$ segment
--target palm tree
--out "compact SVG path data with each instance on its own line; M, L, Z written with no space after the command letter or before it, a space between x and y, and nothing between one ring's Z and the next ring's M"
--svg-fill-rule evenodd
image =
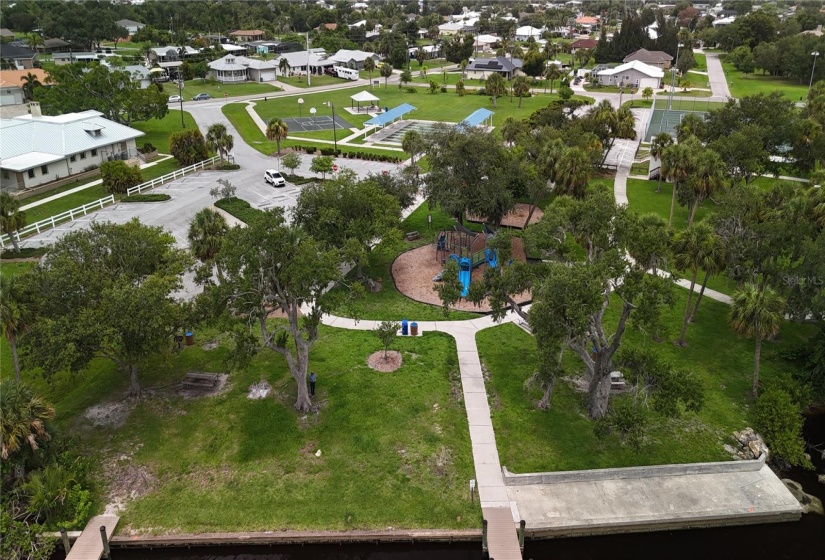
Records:
M278 64L278 67L281 73L281 76L284 77L286 76L290 69L290 65L288 61L285 57L281 57Z
M17 343L20 337L24 335L29 331L34 320L35 314L33 307L24 292L17 276L1 275L0 280L0 328L4 337L8 340L11 350L13 365L17 382L21 382L20 369L17 348Z
M559 159L556 166L557 178L557 184L563 189L563 193L579 198L583 197L589 180L592 169L592 165L587 153L579 147L574 147L566 150Z
M717 274L724 270L727 259L726 246L724 240L716 231L706 242L703 249L700 267L705 273L696 302L688 320L690 322L694 322L701 301L710 276Z
M688 323L692 312L692 305L697 275L704 262L708 259L707 253L715 251L714 238L718 239L712 227L707 223L703 221L693 225L690 225L676 236L673 247L674 263L678 270L691 271L691 281L684 313L681 333L677 342L678 346L686 346L685 340Z
M705 123L703 119L695 114L687 114L682 118L680 122L676 127L676 138L678 142L683 142L692 136L695 137L701 137L705 128Z
M504 141L509 145L513 145L524 129L522 123L511 116L508 116L503 123L501 127L501 134Z
M525 76L516 76L513 82L513 91L516 96L518 96L519 100L518 108L520 109L522 106L522 101L523 97L529 93L530 89L530 80Z
M233 135L229 134L224 124L217 123L209 127L205 138L207 145L212 149L218 152L221 162L223 167L224 159L234 147L234 139Z
M755 340L755 358L752 391L755 398L757 396L758 390L761 348L761 343L764 338L776 335L779 331L783 317L784 301L779 294L767 286L762 292L754 284L748 284L743 288L737 291L733 297L733 302L730 312L730 324L734 331L741 336L753 336Z
M197 213L190 224L187 236L189 241L192 254L200 261L205 264L214 262L219 252L224 238L229 229L225 218L217 212L209 208L205 208ZM216 267L219 279L223 280L223 275L220 267Z
M661 160L664 151L673 144L673 138L669 133L663 132L653 137L650 149L650 155L655 158ZM658 178L658 182L657 193L661 193L662 168L660 167Z
M458 63L462 73L462 79L466 79L466 72L465 74L466 69L469 64L469 60L465 59Z
M22 88L25 96L27 100L31 101L35 98L33 94L35 87L43 86L39 80L38 77L30 72L29 72L20 79L23 83Z
M275 117L270 120L267 126L266 133L266 138L271 141L274 140L277 144L277 150L280 155L281 148L281 141L287 139L288 130L288 126L282 119Z
M31 32L26 35L27 42L30 49L36 52L38 51L38 48L44 45L44 41L43 37L39 34L35 32Z
M676 144L669 147L663 152L661 168L666 177L673 181L673 187L668 226L672 228L672 224L676 201L677 192L679 187L679 183L687 179L693 166L693 152L688 144Z
M372 72L375 68L375 61L371 56L366 58L365 59L363 65L364 70L368 72L371 87L372 83L371 76Z
M385 91L388 86L388 77L392 76L393 70L391 65L387 63L382 63L379 68L380 74L385 80Z
M544 76L545 79L550 82L550 93L554 92L553 91L553 86L554 82L562 76L561 70L555 65L550 65L545 69ZM546 91L546 83L545 85L545 93Z
M642 92L642 96L645 101L647 101L651 99L654 93L652 88L650 87L645 87Z
M507 90L505 81L501 74L494 72L487 77L485 84L485 89L487 94L491 95L494 108L497 108L497 97L505 94Z
M36 395L26 386L16 382L0 382L0 450L0 458L5 460L18 451L26 444L33 450L38 449L40 443L49 440L51 436L46 429L46 422L54 417L55 412L52 406Z
M403 152L410 154L411 160L411 165L415 165L415 156L422 151L425 147L423 139L420 134L420 133L414 130L409 130L403 136L401 145Z
M693 200L688 219L688 226L692 225L697 209L704 200L723 190L727 184L727 169L725 163L715 151L705 149L696 160L696 167L689 181L693 191Z
M7 193L2 193L0 196L0 230L9 236L16 252L20 250L17 239L17 231L26 226L26 213L20 210L20 201Z

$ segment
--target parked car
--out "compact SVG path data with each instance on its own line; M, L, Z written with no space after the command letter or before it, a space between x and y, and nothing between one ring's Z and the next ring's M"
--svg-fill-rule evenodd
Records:
M283 176L277 171L273 169L265 170L265 181L270 184L274 187L282 187L286 186L286 182Z
M201 93L196 95L192 98L194 101L207 100L211 99L210 95L205 93Z
M178 103L182 101L182 97L179 95L173 95L168 98L168 103Z

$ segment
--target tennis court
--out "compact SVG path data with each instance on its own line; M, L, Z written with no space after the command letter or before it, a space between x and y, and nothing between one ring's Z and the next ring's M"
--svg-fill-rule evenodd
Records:
M675 129L681 122L684 117L689 114L694 114L703 119L707 113L703 111L690 111L671 109L672 110L662 109L657 109L652 112L645 137L645 142L650 142L653 137L660 133L665 132L675 137L676 135Z
M353 126L336 114L334 126L332 117L328 115L323 116L290 118L282 119L287 125L290 133L313 132L337 129L348 129Z

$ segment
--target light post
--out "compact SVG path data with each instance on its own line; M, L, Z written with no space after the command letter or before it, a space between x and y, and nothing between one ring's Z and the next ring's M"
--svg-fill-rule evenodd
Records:
M619 108L623 107L622 106L622 100L624 87L620 85L619 89L620 97Z
M184 114L183 109L183 96L182 98L183 81L180 76L178 80L179 94L179 99L181 118L181 122L182 128L185 128Z
M302 107L304 103L304 102L303 98L300 98L296 101L298 102L299 112L299 119L302 115Z
M314 127L314 115L316 114L316 110L313 106L312 108L310 108L311 121Z
M336 127L335 114L334 103L330 101L324 103L331 108L332 114L332 122L334 137L334 146L336 154L338 153L337 144L337 132Z
M810 96L810 91L812 86L814 75L817 57L821 54L817 51L815 51L810 54L814 57L814 61L812 69L811 76L809 83L809 91L808 95Z
M674 93L675 86L676 68L676 63L678 60L679 54L679 50L681 46L681 43L677 43L677 53L676 58L674 62L674 65L671 69L672 78L671 81L671 88L669 97L667 110L669 111L671 110Z

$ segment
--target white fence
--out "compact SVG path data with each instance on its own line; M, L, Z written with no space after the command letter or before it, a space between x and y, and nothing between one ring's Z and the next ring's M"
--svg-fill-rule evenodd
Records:
M23 237L53 228L60 223L73 220L77 217L81 216L85 216L88 212L100 209L109 204L114 203L114 195L108 196L84 205L64 212L29 225L15 232L14 236L18 241ZM4 248L11 244L11 240L9 235L4 234L0 236L0 247Z
M198 170L201 170L219 161L219 156L213 156L213 157L175 171L131 188L127 189L127 195L132 195L141 193L145 190L159 186L166 182L174 180L182 177L187 173Z

